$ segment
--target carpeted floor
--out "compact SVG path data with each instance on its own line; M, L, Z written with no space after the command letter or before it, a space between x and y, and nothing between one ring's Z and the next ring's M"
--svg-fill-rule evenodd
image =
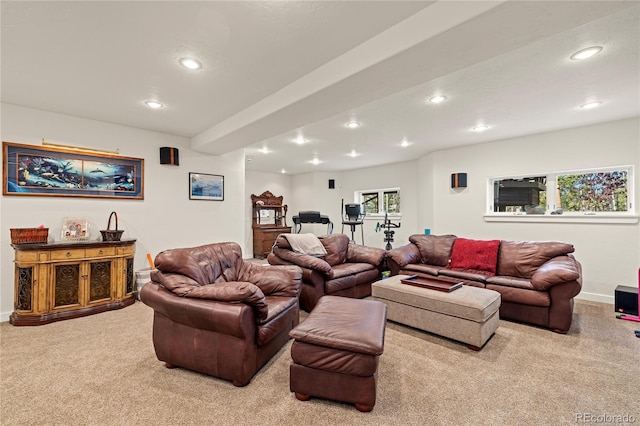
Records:
M290 342L258 373L247 387L237 388L227 382L181 369L166 369L155 357L151 340L152 310L139 302L124 309L36 327L14 327L7 323L0 324L0 424L5 425L415 425L550 425L604 422L623 424L640 424L640 405L637 394L640 384L640 341L633 333L639 324L615 319L612 305L576 301L573 327L567 335L559 335L544 329L503 321L494 336L480 352L470 351L462 344L392 323L387 326L384 354L380 357L377 402L372 413L360 413L351 405L316 399L306 402L297 401L288 388L290 353Z

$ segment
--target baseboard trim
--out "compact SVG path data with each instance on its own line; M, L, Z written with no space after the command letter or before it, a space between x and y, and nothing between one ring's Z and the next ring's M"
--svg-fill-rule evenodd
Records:
M615 300L613 296L601 295L601 294L585 292L581 292L574 298L577 299L603 303L614 304ZM2 312L0 315L0 322L5 322L9 321L10 316L12 312Z
M585 292L581 292L574 298L577 299L605 303L610 304L614 304L615 300L613 296L599 294L595 293Z

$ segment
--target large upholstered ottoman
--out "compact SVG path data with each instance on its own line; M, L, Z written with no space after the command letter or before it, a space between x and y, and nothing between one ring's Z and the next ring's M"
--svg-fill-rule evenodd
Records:
M372 283L372 299L384 302L388 308L388 319L393 321L455 340L466 343L470 349L480 350L494 333L499 324L500 293L492 290L469 286L463 286L450 292L439 291L401 283L401 279L408 277L403 275L398 275Z
M288 333L294 340L291 349L292 363L290 367L290 389L300 401L308 401L311 396L351 403L360 411L367 412L372 410L376 401L377 371L379 356L383 353L386 318L386 305L377 301L356 299L334 296L323 296L306 319Z

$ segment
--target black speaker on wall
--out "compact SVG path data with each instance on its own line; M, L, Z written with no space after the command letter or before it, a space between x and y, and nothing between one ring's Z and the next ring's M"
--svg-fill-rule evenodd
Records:
M466 188L467 186L467 173L455 173L451 174L451 188Z
M179 165L179 152L178 148L168 147L160 147L160 164Z
M335 180L333 179L329 179L328 182L328 188L330 189L334 189L335 187Z

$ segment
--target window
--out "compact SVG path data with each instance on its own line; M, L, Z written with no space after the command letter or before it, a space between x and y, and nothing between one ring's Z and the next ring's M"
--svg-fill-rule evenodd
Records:
M489 178L488 214L498 215L633 215L633 166L622 166L593 170L584 170L541 174L518 177L498 178Z
M390 188L386 189L370 190L355 192L357 202L363 205L364 211L367 215L376 214L384 215L386 212L390 215L396 215L401 213L400 208L400 192L399 188Z

